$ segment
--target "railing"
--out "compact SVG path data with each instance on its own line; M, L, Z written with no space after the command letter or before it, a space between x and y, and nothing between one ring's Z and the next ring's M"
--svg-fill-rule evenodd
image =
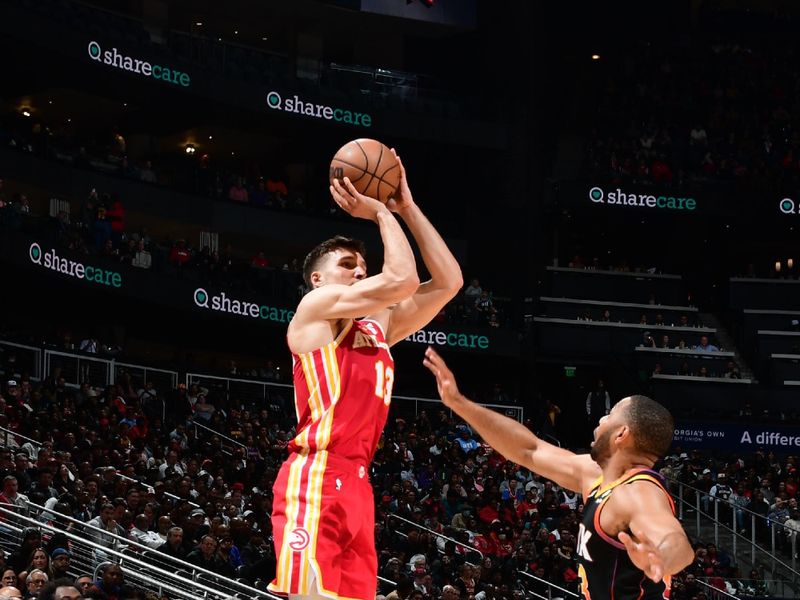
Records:
M79 536L29 517L24 517L9 510L0 505L0 513L10 522L46 531L65 535L71 542L70 547L76 564L82 567L84 572L94 572L101 563L111 561L121 565L132 564L136 569L124 571L126 577L136 581L140 587L152 590L155 585L160 596L163 589L188 600L202 597L211 600L228 600L232 594L242 593L253 598L261 596L276 600L280 598L231 578L220 575L177 558L166 555L133 540L95 527L71 517L29 502L28 506L31 512L52 514L57 522L74 524L76 530L85 535ZM111 548L86 539L89 531L112 540ZM154 575L160 575L163 579L156 579ZM0 525L5 525L5 520Z
M253 379L247 379L227 377L196 373L186 373L185 379L187 387L194 383L209 388L215 385L224 389L229 396L233 395L237 401L242 403L249 402L249 406L263 408L265 403L273 401L272 394L279 395L279 403L283 402L283 394L294 389L292 385Z
M761 579L756 581L749 579L739 578L723 577L722 579L727 583L731 584L736 591L732 594L741 594L750 597L754 596L769 597L794 597L797 593L783 580ZM696 581L702 583L704 582L710 585L709 578L696 578ZM730 595L731 592L726 592Z
M127 476L120 473L116 473L116 477L122 479L135 483L139 485L145 486L148 492L149 493L154 491L154 488L149 484L145 482ZM201 508L200 505L193 502L189 500L181 498L176 495L166 491L163 492L163 495L173 500L184 502L194 508Z
M423 410L425 406L430 405L436 410L443 408L448 411L451 417L454 415L453 411L445 407L440 399L398 395L392 394L392 401L401 401L404 403L413 403L415 417ZM514 419L521 423L524 423L524 409L522 406L512 405L478 403L482 406L501 413Z
M480 564L469 561L468 553L475 553L480 557L480 561L482 561L484 557L483 553L473 547L458 541L450 537L421 525L398 515L393 513L389 513L386 518L394 518L413 527L429 533L438 538L453 542L456 545L466 549L465 556L465 561L471 565L476 566ZM404 532L397 531L400 535L405 535Z
M33 381L41 381L45 375L52 375L55 368L60 368L60 375L64 377L66 385L70 387L78 387L86 380L94 385L113 385L123 372L127 372L141 384L151 381L156 389L176 389L178 382L178 373L174 371L98 357L88 354L68 352L35 347L4 340L0 340L0 346L23 350L18 356L19 371L28 373ZM160 397L162 420L165 416L166 404L162 394Z
M41 447L41 443L37 440L30 438L18 433L2 427L0 427L0 437L3 441L3 446L9 447L9 440L10 436L11 436L25 440L25 442L29 442L33 445ZM19 445L15 438L14 442L15 441Z
M125 370L137 378L141 377L140 382L153 381L156 387L166 385L171 389L177 388L179 374L175 371L155 368L82 354L45 349L43 359L43 372L51 375L54 368L60 368L66 384L72 387L79 387L85 380L95 385L101 384L106 385L114 384L121 373Z
M797 532L781 523L776 523L744 507L738 506L729 500L714 497L685 483L672 479L667 480L678 487L677 494L671 493L677 501L678 518L685 523L684 517L690 510L695 513L694 524L696 537L701 537L701 518L704 517L712 522L714 543L720 548L720 542L730 540L731 556L740 557L739 546L749 546L751 565L756 566L757 551L764 554L767 562L771 562L771 572L776 575L778 565L788 570L793 583L797 581L800 574L797 569L796 544ZM778 548L777 535L787 536L786 544L790 544L790 564L777 557ZM770 550L765 549L757 540L757 531L769 531ZM720 509L721 505L730 511L730 526L720 521ZM750 538L740 532L744 529L745 518L749 520ZM706 512L713 504L713 514ZM685 499L687 495L695 501Z
M207 387L216 384L223 387L230 394L234 394L237 400L248 400L254 403L258 402L258 406L263 406L263 401L270 401L270 389L274 394L294 389L292 385L253 379L245 379L194 373L186 373L186 386L193 384L203 385ZM440 399L397 395L393 395L392 400L413 404L415 416L419 414L422 406L431 405L436 409L445 408ZM524 407L516 405L486 404L481 403L481 405L511 417L520 422L524 422ZM451 416L453 411L449 411Z
M7 348L14 349L19 367L18 369L21 374L28 372L32 380L39 381L42 379L42 352L41 348L31 346L3 340L0 340L0 346ZM7 374L7 379L11 379L13 374Z
M720 598L732 598L737 599L738 597L729 593L725 590L721 590L699 579L696 579L697 583L698 583L708 589L708 596L713 600L717 600Z
M197 421L197 417L194 417L191 421L191 425L195 427L195 434L197 437L197 428L200 428L233 444L237 446L246 451L246 445L234 439L207 426L202 424ZM242 457L246 459L246 453Z
M155 368L147 366L112 360L114 380L118 379L123 372L127 372L138 381L143 384L146 382L152 382L155 389L159 390L170 389L177 389L179 376L177 371ZM162 397L162 405L164 401Z
M110 562L114 562L122 566L126 582L142 589L158 593L160 596L166 593L175 598L191 600L201 597L210 600L226 600L230 597L231 591L218 589L205 584L213 581L195 581L178 576L175 572L147 561L126 550L119 550L101 545L82 536L9 510L5 506L0 506L0 514L3 518L2 527L12 533L18 533L22 527L33 527L41 533L66 537L69 541L72 554L70 570L82 574L96 573L99 567ZM215 575L214 577L225 581L226 587L233 584L245 589L248 596L264 595L279 600L274 596ZM58 514L57 518L65 521L75 521L66 516ZM97 529L80 522L81 527L85 529ZM129 540L124 540L127 546L136 545ZM5 540L7 545L11 536L7 535ZM106 536L112 534L98 529ZM131 564L134 568L126 569Z
M551 600L553 597L553 589L557 590L568 597L579 598L579 594L571 591L545 580L528 573L521 571L517 571L517 573L536 581L540 584L548 585L547 597L536 592L529 590L525 590L530 594L538 598L545 600Z

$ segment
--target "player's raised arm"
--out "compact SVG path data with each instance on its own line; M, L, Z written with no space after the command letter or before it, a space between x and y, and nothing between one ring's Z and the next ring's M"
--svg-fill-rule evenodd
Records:
M419 247L423 261L432 278L423 283L410 298L404 300L392 311L387 339L390 346L428 324L436 315L458 292L463 284L463 280L460 266L442 238L414 201L408 184L403 163L392 149L400 167L401 177L396 197L387 202L388 208L400 215L408 227Z
M456 413L478 432L483 439L506 458L556 482L560 486L584 494L592 481L601 475L601 470L589 455L578 455L548 443L540 439L523 425L512 419L474 403L460 393L453 375L441 357L433 349L427 348L423 364L435 375L439 393L445 405Z
M335 179L330 189L334 199L341 208L353 216L373 221L379 226L384 249L384 260L381 272L371 277L366 277L366 269L359 252L347 251L333 253L325 259L336 261L335 270L315 269L310 273L308 282L314 289L305 296L298 307L295 318L299 326L305 322L363 317L397 303L413 294L419 286L414 256L409 243L400 225L385 205L374 199L357 192L346 177L343 183ZM322 281L327 285L319 286ZM325 281L326 277L333 280Z

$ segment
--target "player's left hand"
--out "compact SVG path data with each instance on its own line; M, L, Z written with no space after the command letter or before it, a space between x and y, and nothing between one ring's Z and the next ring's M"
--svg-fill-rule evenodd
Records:
M618 535L619 540L625 545L627 552L631 560L636 567L643 571L646 576L657 583L662 580L664 571L663 566L663 562L656 548L643 531L634 532L634 537L625 532L620 532Z
M397 154L394 148L391 148L391 152L398 162L400 170L400 180L397 191L392 199L388 200L386 204L390 211L397 213L401 213L414 204L413 198L407 181L406 172L403 164L400 158Z
M459 400L461 396L456 383L455 378L452 372L438 353L429 347L426 351L423 363L436 377L437 386L439 394L443 402L446 406L450 407Z

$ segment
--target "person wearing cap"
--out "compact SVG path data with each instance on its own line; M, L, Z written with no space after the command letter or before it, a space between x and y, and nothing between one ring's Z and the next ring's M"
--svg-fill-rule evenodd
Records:
M205 512L199 508L195 508L189 513L189 517L182 522L183 528L183 542L187 552L196 547L200 542L203 536L209 533L211 528L207 520Z
M64 548L55 548L50 555L51 561L52 580L68 577L68 571L70 567L71 555L69 551Z
M15 379L11 379L7 381L6 386L7 393L9 396L8 404L16 405L20 391L18 383Z
M722 472L718 473L716 483L710 488L709 495L716 500L721 501L720 506L721 508L724 503L727 507L727 502L732 494L733 490L728 483L726 473Z

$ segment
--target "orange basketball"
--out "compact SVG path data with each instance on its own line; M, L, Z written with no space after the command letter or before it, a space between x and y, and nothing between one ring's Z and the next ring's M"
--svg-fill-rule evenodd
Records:
M395 195L400 181L400 169L399 164L387 146L376 140L363 138L349 142L337 151L331 162L329 172L329 178L331 182L335 178L341 181L344 177L348 177L356 189L361 193L385 203Z

